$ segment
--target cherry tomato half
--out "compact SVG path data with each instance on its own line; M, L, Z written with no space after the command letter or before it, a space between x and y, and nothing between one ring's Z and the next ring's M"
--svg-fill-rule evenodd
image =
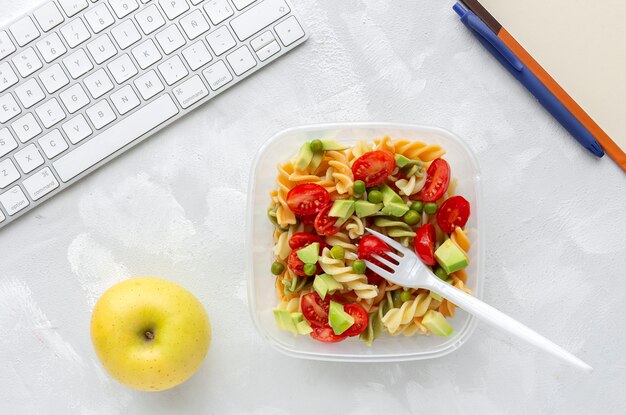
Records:
M437 265L434 256L434 249L436 237L436 232L435 228L432 224L428 223L419 228L414 239L414 247L416 253L426 265L431 266Z
M318 184L310 183L304 183L296 186L289 191L287 195L287 202L291 210L297 215L309 215L317 213L323 209L330 202L330 195L327 190Z
M328 318L330 304L330 300L328 297L323 301L316 291L305 295L301 298L301 308L303 315L313 328L329 327Z
M450 167L446 160L439 158L434 160L428 169L426 181L422 190L418 193L418 197L424 202L434 202L440 199L444 195L448 188L450 180Z
M344 306L344 311L348 314L353 317L355 323L342 334L344 334L349 337L358 335L362 333L367 328L369 319L367 313L363 307L357 304L348 304Z
M361 180L365 182L366 187L378 186L384 183L388 176L392 173L396 166L394 155L387 151L372 151L364 154L355 161L352 167L352 170L355 180Z
M437 223L444 232L449 233L453 233L456 227L464 227L468 220L470 213L470 204L466 199L461 196L454 196L447 199L440 207L437 213Z
M334 235L336 233L341 229L339 227L335 227L335 223L337 222L338 218L328 216L333 205L332 203L327 205L324 209L319 212L315 220L314 225L316 232L321 235L328 236Z
M317 215L318 214L313 214L311 215L303 215L299 216L300 221L305 225L309 225L313 226L314 224L315 219Z
M333 330L329 325L325 327L314 327L313 332L309 333L312 338L321 342L330 343L334 343L339 342L348 337L345 332L340 335L336 335Z
M292 250L297 250L305 247L311 244L316 242L320 243L320 248L327 245L324 239L317 235L311 233L305 232L299 232L292 235L289 241L289 245Z
M383 266L380 262L371 257L373 254L382 255L386 252L391 251L390 247L378 238L372 235L368 235L361 238L358 247L358 255L360 259L367 260L378 266ZM379 285L382 282L383 278L370 269L365 271L369 284Z
M380 285L384 279L373 271L369 269L367 269L365 274L367 278L368 284L375 285Z

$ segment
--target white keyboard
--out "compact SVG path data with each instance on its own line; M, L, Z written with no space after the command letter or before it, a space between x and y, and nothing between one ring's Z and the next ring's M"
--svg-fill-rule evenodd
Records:
M305 41L309 34L288 0L58 0L46 2L0 30L0 229L20 216L166 125L184 115Z

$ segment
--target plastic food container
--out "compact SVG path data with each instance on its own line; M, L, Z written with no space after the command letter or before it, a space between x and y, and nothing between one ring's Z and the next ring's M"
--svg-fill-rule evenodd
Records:
M316 139L333 139L345 144L353 144L360 140L371 140L388 135L395 139L405 139L440 144L446 151L445 159L450 163L453 178L459 180L456 193L462 195L471 203L472 211L468 224L472 244L468 274L468 286L478 298L482 297L483 257L483 229L480 219L481 193L479 168L474 154L462 140L453 134L440 128L390 123L346 123L305 126L282 131L267 141L258 152L251 171L248 196L246 241L247 247L247 281L249 305L252 318L258 331L275 348L290 356L308 359L334 361L367 362L382 362L427 359L443 356L461 347L468 339L474 330L476 322L473 317L458 309L454 318L449 320L455 329L455 333L449 337L415 335L411 337L382 335L370 347L356 337L337 343L326 344L314 340L307 336L293 336L290 332L279 330L275 325L272 309L276 306L275 279L269 270L273 261L272 249L273 245L272 226L265 214L270 203L269 192L276 187L276 165L292 158L304 142Z

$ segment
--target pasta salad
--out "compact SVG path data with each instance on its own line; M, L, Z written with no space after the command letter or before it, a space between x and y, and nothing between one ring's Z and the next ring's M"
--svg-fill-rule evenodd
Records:
M453 329L447 320L455 315L455 305L428 290L407 288L393 284L367 268L364 259L376 263L373 254L384 256L391 249L375 236L367 234L366 228L374 229L413 249L420 258L439 278L469 293L465 268L469 265L470 242L466 226L470 213L470 203L460 195L455 195L456 180L451 177L451 167L444 158L445 152L441 146L384 137L370 142L362 141L350 147L330 140L315 140L304 144L292 160L278 166L277 187L272 191L268 216L274 227L274 239L272 273L276 279L277 304L274 314L277 326L296 335L309 335L320 342L338 342L350 337L358 336L369 345L380 335L452 335Z

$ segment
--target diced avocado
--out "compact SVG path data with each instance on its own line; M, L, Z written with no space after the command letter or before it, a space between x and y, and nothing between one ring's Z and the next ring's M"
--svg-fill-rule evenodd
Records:
M452 273L463 269L469 265L469 260L467 256L452 240L448 239L435 251L435 258L439 264L449 276Z
M382 192L383 198L383 203L386 207L389 204L393 203L400 204L404 204L404 202L402 198L396 193L395 193L393 189L387 185L384 185L380 187L380 191Z
M406 157L405 156L400 154L396 154L395 156L396 164L399 168L402 168L409 164L412 161Z
M310 142L307 142L302 145L295 159L294 163L297 168L301 170L305 170L311 162L314 154L310 146Z
M329 323L333 330L336 335L340 335L348 329L354 324L354 318L344 311L343 305L336 302L332 301L330 302L329 317Z
M330 210L328 215L332 217L343 218L348 218L354 213L355 209L355 200L336 200Z
M310 325L307 321L301 321L296 324L297 333L303 335L309 334L313 331Z
M381 212L392 216L399 217L403 216L404 214L408 212L409 208L405 203L388 203L382 208Z
M297 255L300 260L306 264L316 264L318 260L319 256L319 249L320 245L319 242L315 242L297 251Z
M275 309L273 310L276 323L279 329L284 330L291 331L295 336L298 333L296 325L291 315L288 311L284 310Z
M373 215L379 212L383 207L383 203L376 204L363 200L357 200L355 203L355 210L357 217L361 218Z
M323 150L326 151L340 151L344 150L348 148L348 146L340 144L333 140L321 140L323 146Z
M429 296L433 299L437 300L438 301L442 301L443 299L440 295L432 291L429 294Z
M319 294L322 299L324 299L327 293L332 293L343 288L342 284L338 282L331 276L327 274L321 274L316 276L313 285L314 290Z
M435 335L447 337L451 335L454 331L454 329L440 312L433 310L428 310L424 316L422 320L422 324L428 328Z
M324 154L323 150L318 152L314 152L312 158L312 159L308 166L308 170L311 172L315 172L321 163L323 159Z

